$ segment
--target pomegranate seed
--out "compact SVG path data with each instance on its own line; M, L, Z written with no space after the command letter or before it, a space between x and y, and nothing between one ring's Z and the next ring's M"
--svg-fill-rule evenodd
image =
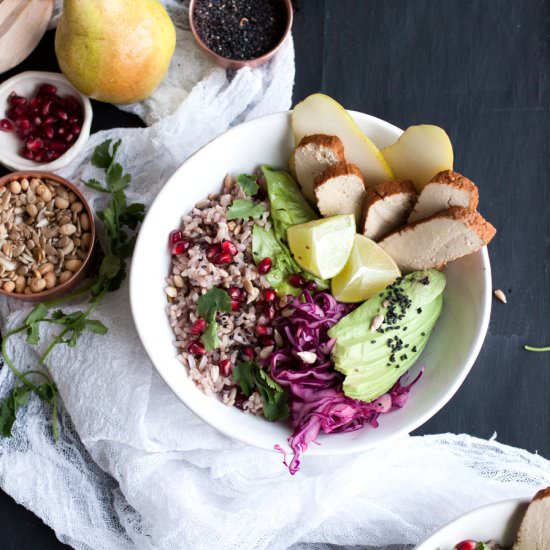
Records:
M36 97L35 97L30 100L29 105L30 109L34 111L36 110L37 111L42 105L42 101L40 98Z
M273 320L275 318L276 312L275 308L273 305L269 304L265 309L265 314L269 320Z
M65 126L59 126L57 129L57 134L58 136L62 136L66 134L67 132L67 130Z
M231 303L231 307L232 311L237 311L240 307L240 302L236 300L232 300Z
M189 353L196 355L204 355L206 351L204 347L199 341L195 340L190 343L187 348Z
M169 243L173 245L183 240L183 233L179 230L174 230L170 232L169 239Z
M75 137L72 133L71 133L67 135L65 139L67 143L70 143L74 141Z
M17 106L26 105L27 103L27 99L21 96L19 96L14 92L12 92L9 97L9 105L13 106Z
M242 301L244 297L242 288L237 287L231 287L228 289L228 293L232 300L238 301Z
M35 162L39 163L43 162L44 158L44 156L42 152L39 152L35 154L34 159Z
M38 116L36 117L35 117L33 122L35 126L39 126L42 125L42 119Z
M191 333L195 335L200 335L205 329L207 324L205 320L203 319L197 319L193 324L191 328Z
M81 128L78 123L77 125L76 123L72 125L71 130L72 133L77 136L80 135L81 129Z
M455 546L456 550L476 550L477 546L477 542L473 540L466 540L459 543Z
M276 296L276 294L274 290L270 288L266 289L265 289L263 293L264 300L267 302L271 302L275 300Z
M288 283L296 288L303 288L305 284L305 280L301 275L297 274L292 274L288 276Z
M54 151L64 153L67 149L67 144L61 141L55 140L57 141L52 141L49 143L49 147Z
M71 124L78 124L80 121L78 117L73 115L74 116L70 116L68 120Z
M81 111L81 105L80 101L76 96L72 95L64 98L64 105L68 111L80 113Z
M23 118L21 119L17 119L16 124L21 132L25 133L29 133L32 129L32 125L30 121L30 120Z
M48 139L53 139L54 135L55 132L53 127L49 125L45 125L42 129L43 135Z
M264 274L268 273L271 269L272 265L272 261L268 256L260 261L257 267L257 269L260 274Z
M47 116L49 115L51 110L52 102L50 99L43 104L41 111L41 113L43 116Z
M207 250L206 255L207 259L211 260L212 261L217 254L218 254L220 249L219 248L217 245L211 245Z
M243 355L246 357L250 359L253 359L255 356L255 352L253 347L251 346L245 346L242 351Z
M231 263L232 259L232 258L231 254L227 253L219 253L214 256L213 261L216 264L224 264Z
M57 87L54 85L46 83L44 83L39 87L38 94L41 95L53 95L57 94Z
M230 360L225 358L220 361L219 365L220 373L225 377L229 376L232 372L232 365Z
M20 155L25 158L29 160L34 160L34 153L25 147L20 151Z
M0 120L0 130L7 132L13 131L14 127L10 120L3 118L5 119Z
M313 292L315 292L317 289L317 285L315 281L307 281L305 285L305 287L308 291Z
M185 252L189 249L190 245L190 242L186 240L182 240L173 245L172 249L172 253L173 255L177 255L181 254Z
M60 109L57 109L56 114L60 120L67 121L69 117L68 118L68 114L64 111Z
M221 245L221 248L222 252L227 253L233 256L237 255L238 251L238 250L234 243L230 241L226 240L224 240Z
M47 124L53 124L58 121L57 120L56 118L52 116L48 116L45 120L44 123Z
M259 339L260 343L265 347L269 346L273 346L275 345L275 341L272 337L265 335L264 336L260 336Z
M39 150L43 147L43 143L41 139L39 138L35 138L33 139L29 139L26 143L26 147L31 151L35 152Z
M272 328L266 325L261 324L257 324L255 328L255 332L258 337L263 336L270 335L272 332Z

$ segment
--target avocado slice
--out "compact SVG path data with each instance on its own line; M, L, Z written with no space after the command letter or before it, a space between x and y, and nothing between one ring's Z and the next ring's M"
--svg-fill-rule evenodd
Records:
M381 293L365 302L358 308L338 322L329 332L329 336L337 340L332 352L332 356L336 369L345 375L343 387L345 395L355 399L370 402L387 392L415 362L427 343L430 334L441 312L443 299L442 294L445 287L445 276L437 270L427 270L412 273L395 281ZM376 315L384 315L384 320L378 329L373 330L372 324Z

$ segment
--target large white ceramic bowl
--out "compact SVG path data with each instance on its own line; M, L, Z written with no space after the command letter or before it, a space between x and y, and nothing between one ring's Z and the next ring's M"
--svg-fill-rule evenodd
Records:
M519 498L497 502L479 508L467 513L443 527L421 544L417 546L415 550L450 550L459 542L469 539L480 541L494 540L499 543L508 547L512 546L529 501L528 499Z
M150 208L141 229L136 245L131 269L130 290L131 306L136 326L144 347L161 376L180 399L201 418L228 436L258 447L271 450L275 444L285 445L291 430L285 423L273 423L225 406L215 398L206 396L198 390L176 358L173 337L165 312L166 298L163 291L170 261L167 243L169 232L179 225L181 216L210 193L219 191L225 175L253 171L258 165L266 163L278 167L286 167L293 144L289 113L277 113L239 125L220 136L194 154L180 167L163 188ZM448 282L442 315L420 360L411 371L412 377L423 364L427 369L411 393L411 398L405 408L383 416L378 429L368 428L355 432L320 437L320 446L310 445L309 455L352 453L382 444L393 438L407 434L422 425L442 408L456 392L469 372L479 352L487 330L491 306L491 274L487 250L483 250L452 264L446 270ZM354 119L378 146L383 147L395 141L403 131L393 125L362 113L350 112Z

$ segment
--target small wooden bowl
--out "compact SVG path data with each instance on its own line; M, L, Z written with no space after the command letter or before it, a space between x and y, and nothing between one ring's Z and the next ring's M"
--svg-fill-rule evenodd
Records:
M90 222L90 230L91 238L89 248L80 268L69 280L50 289L41 292L30 294L25 294L13 292L7 292L0 287L0 295L6 296L28 302L40 302L58 298L68 293L78 285L84 278L90 265L92 259L96 236L96 230L93 212L88 202L79 188L67 180L50 172L38 171L27 171L23 172L13 172L1 178L0 179L0 188L3 187L16 180L36 178L44 180L49 180L64 186L67 190L71 191L77 196L84 206L84 210L88 214Z
M280 0L287 12L287 24L284 32L280 40L275 47L261 56L256 58L244 60L237 60L221 56L212 50L200 37L195 26L194 15L194 11L197 0L191 0L189 6L189 20L192 33L199 46L220 66L227 69L237 70L245 66L252 67L257 67L270 60L276 54L291 31L293 20L293 6L291 0Z

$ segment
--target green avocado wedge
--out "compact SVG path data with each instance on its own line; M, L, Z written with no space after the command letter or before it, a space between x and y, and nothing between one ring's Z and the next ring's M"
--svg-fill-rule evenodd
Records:
M443 299L442 294L446 283L445 276L437 270L426 270L412 273L397 280L376 296L369 299L351 313L339 321L329 332L329 336L337 340L331 355L336 369L345 375L343 387L344 393L349 397L367 402L371 402L388 391L407 370L413 365L424 348L441 312ZM373 322L377 316L383 317L382 323L377 328Z

